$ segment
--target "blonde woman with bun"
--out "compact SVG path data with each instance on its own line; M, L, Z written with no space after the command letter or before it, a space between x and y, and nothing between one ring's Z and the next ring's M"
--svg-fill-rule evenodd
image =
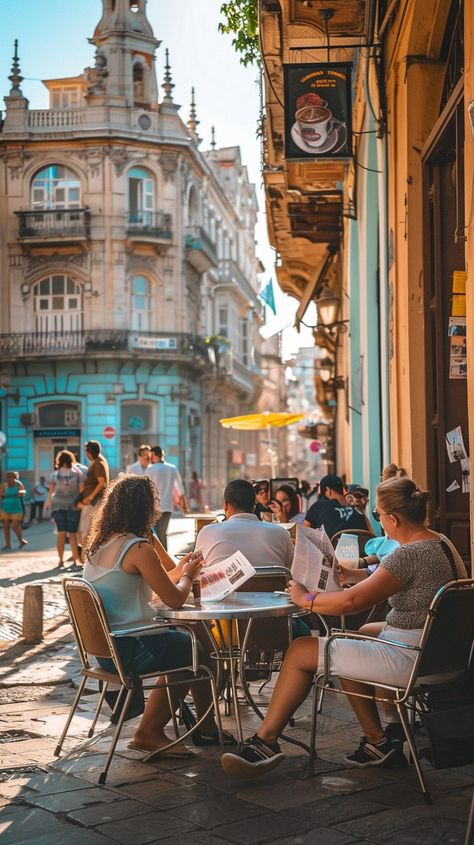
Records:
M385 558L371 577L343 591L309 593L304 585L290 581L290 598L299 607L325 615L352 615L388 599L389 609L384 628L376 639L369 641L342 639L333 641L331 648L331 673L340 677L343 689L351 693L368 694L379 682L395 686L406 684L417 652L406 649L398 649L383 640L393 640L415 646L419 643L424 623L432 600L440 588L453 579L454 567L459 578L466 578L464 563L448 538L426 527L428 493L419 489L408 477L397 477L380 483L377 488L376 507L381 524L387 536L401 545ZM292 643L285 657L266 715L257 733L248 740L241 752L222 755L222 765L230 776L251 777L272 769L283 759L278 742L279 736L296 710L308 695L318 664L320 645L315 637L302 637ZM405 767L408 763L395 734L383 729L376 704L373 700L351 696L349 700L359 721L364 735L358 748L344 758L347 764L353 766ZM364 684L350 678L367 678Z

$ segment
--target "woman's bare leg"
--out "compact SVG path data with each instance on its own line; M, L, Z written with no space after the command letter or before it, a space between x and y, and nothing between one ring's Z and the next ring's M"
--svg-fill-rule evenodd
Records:
M5 547L10 548L11 546L10 524L10 520L3 520L3 524L5 539Z
M317 670L319 647L317 638L307 637L302 637L292 643L286 655L276 683L266 715L258 732L258 736L266 742L275 743L290 718L307 696L310 690L314 674Z
M168 744L170 740L165 734L164 729L171 717L167 689L160 685L161 679L159 679L156 687L149 695L144 712L134 736L134 742L144 748L158 748ZM184 682L182 686L173 687L174 693L179 698L187 696L188 687Z
M59 560L63 564L64 552L65 548L66 532L65 531L57 532L57 549Z
M384 733L381 724L376 702L369 699L359 698L352 695L348 695L348 699L365 735L370 743L375 744L384 740ZM362 694L374 694L374 687L370 685L347 679L341 679L341 685L344 691Z
M19 542L20 546L27 544L27 541L24 541L22 535L22 529L21 524L18 520L14 519L11 522L13 531Z
M69 540L73 559L75 564L80 563L80 554L78 549L77 532L73 532L69 534ZM64 552L64 547L63 550Z

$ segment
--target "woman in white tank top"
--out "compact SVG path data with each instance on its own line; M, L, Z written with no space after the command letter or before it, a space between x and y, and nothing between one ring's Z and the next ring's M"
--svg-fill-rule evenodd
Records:
M189 595L194 577L199 575L202 564L202 553L187 554L177 566L152 533L152 527L160 516L158 495L153 482L148 476L121 475L111 484L96 510L86 546L87 561L84 570L84 578L93 583L104 604L112 629L137 627L154 622L154 612L149 603L154 592L168 607L177 608L183 606ZM177 631L163 631L151 636L118 638L117 643L126 672L137 673L169 670L192 664L190 634ZM130 747L147 752L170 743L163 729L171 717L166 689L155 689L149 695L143 715ZM210 686L206 684L193 685L193 693L198 717L207 710L212 700ZM199 738L218 744L218 734L215 720L211 715L201 724ZM185 682L182 688L176 687L176 698L183 698L187 691ZM200 661L207 661L203 650Z

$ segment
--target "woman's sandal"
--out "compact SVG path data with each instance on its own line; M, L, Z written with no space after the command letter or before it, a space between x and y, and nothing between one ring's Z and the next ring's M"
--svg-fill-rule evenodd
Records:
M220 741L218 731L211 734L206 734L196 728L190 736L191 740L195 747L220 746ZM187 731L196 725L196 718L193 712L187 703L182 701L180 711L181 718ZM230 732L222 730L222 742L224 746L234 746L238 744L234 736Z

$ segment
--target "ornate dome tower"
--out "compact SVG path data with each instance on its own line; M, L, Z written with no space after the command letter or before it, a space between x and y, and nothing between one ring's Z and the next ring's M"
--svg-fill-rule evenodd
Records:
M155 52L160 43L155 37L146 15L146 0L103 0L103 14L90 40L96 47L95 67L85 69L88 96L95 95L105 96L108 101L118 105L135 106L147 109L156 109L158 104L158 90L154 66Z

